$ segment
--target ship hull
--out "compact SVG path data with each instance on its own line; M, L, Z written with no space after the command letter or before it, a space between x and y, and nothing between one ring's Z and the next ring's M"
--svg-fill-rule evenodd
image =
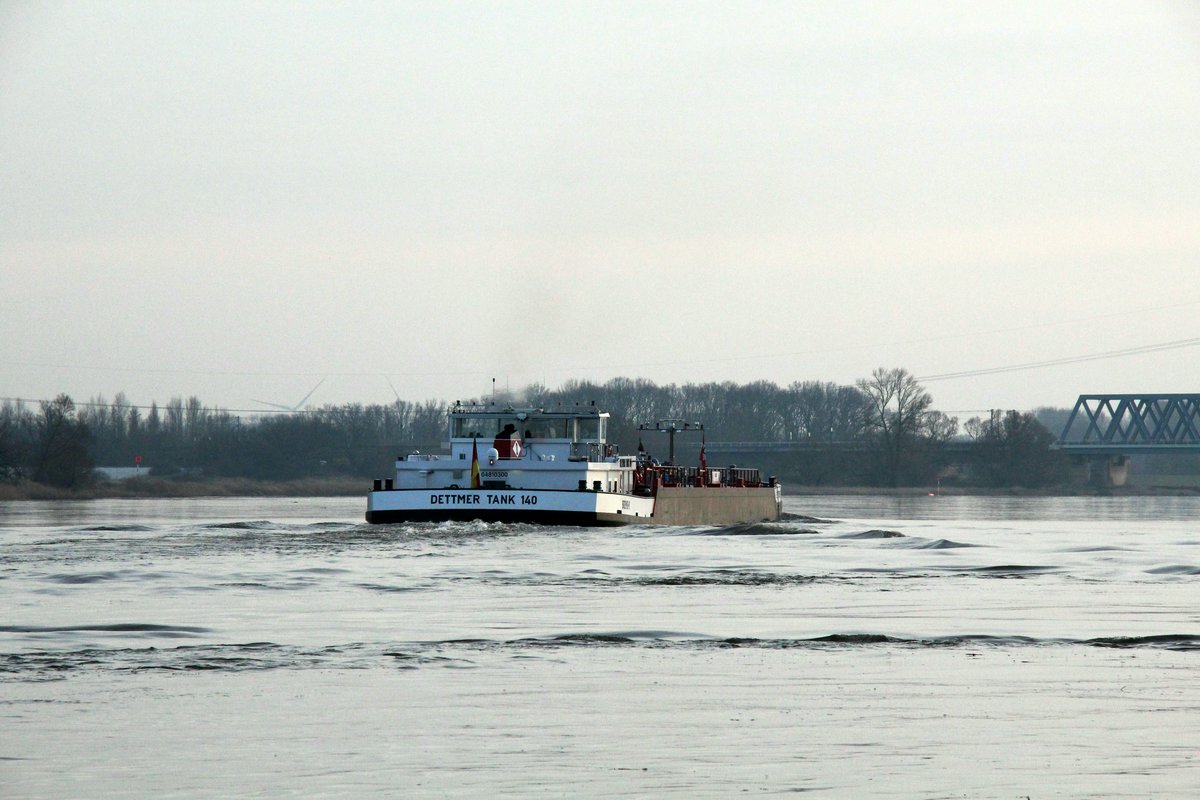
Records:
M399 489L372 491L368 497L367 522L377 524L424 522L471 521L593 527L631 525L729 525L779 520L781 513L781 492L778 486L746 488L722 487L662 487L655 498L606 492L496 489Z
M776 521L782 517L782 489L778 485L755 487L659 487L651 524L670 525L697 525L714 526Z
M484 489L401 489L374 491L368 495L367 522L374 523L472 521L582 526L612 526L650 523L654 505L654 498L604 492L556 490Z

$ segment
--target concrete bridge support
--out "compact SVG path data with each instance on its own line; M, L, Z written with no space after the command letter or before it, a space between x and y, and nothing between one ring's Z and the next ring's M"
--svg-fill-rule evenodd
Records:
M1088 480L1090 484L1098 488L1106 488L1121 487L1125 485L1128 479L1130 464L1129 455L1095 455L1088 458Z

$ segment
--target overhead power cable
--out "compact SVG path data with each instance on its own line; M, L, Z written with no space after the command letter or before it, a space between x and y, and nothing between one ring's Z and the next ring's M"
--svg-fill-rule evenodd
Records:
M986 368L921 376L917 376L917 381L930 382L1013 372L1123 357L1185 348L1200 345L1200 337L1099 353L1082 355L999 367Z
M629 363L592 364L587 366L547 365L547 371L552 374L566 374L604 370L626 370L791 358L933 343L1049 328L1200 305L1200 299L1181 302L1125 309L1119 311L1027 325L937 335L872 343L775 352L758 351L742 352L735 355ZM257 377L365 377L402 378L491 375L495 368L483 366L475 369L449 369L396 371L382 370L304 371L134 367L88 364L69 364L0 359L0 365L78 371L142 374ZM1000 372L1035 367L1019 365L993 370ZM976 374L991 374L990 368ZM1108 356L1080 357L1085 360ZM929 380L944 379L933 375Z

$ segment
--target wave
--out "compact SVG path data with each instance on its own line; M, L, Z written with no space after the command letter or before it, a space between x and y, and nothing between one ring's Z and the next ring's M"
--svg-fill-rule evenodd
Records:
M87 573L66 573L45 575L44 581L66 585L82 585L112 581L147 580L154 580L171 577L164 573L146 573L129 570L108 571Z
M862 645L892 643L898 643L903 640L880 634L832 634L807 640L801 640L810 643L819 643Z
M995 565L969 568L960 571L968 573L973 573L997 577L1008 577L1019 578L1031 575L1051 573L1061 571L1061 567L1044 565L1017 565Z
M715 528L690 529L686 532L694 535L745 536L786 535L810 535L820 533L816 529L798 528L790 525L779 523L749 523Z
M1027 647L1069 647L1078 646L1133 649L1144 648L1180 651L1200 651L1200 634L1169 634L1121 637L1079 638L1039 638L1020 635L964 634L929 637L906 637L875 633L854 632L836 633L806 638L701 637L690 639L688 634L657 632L637 632L633 633L606 633L568 634L504 641L473 642L473 646L506 649L527 647L582 646L648 646L699 649L749 648L770 649L808 649L853 648L887 646L910 649L978 647L983 646L1002 648Z
M1152 574L1175 575L1186 575L1193 576L1200 575L1200 566L1188 565L1167 565L1146 570L1146 572Z
M393 658L396 666L402 669L418 669L424 667L436 667L458 669L464 669L477 668L477 664L469 660L444 656L419 653L408 653L397 651L384 653L382 655Z
M435 666L461 668L475 666L469 659L458 656L448 656L421 643L403 647L392 645L386 647L352 644L319 648L304 648L267 642L139 648L89 648L72 651L42 651L0 654L0 675L32 682L65 679L73 673L89 670L108 670L121 672L172 671L240 672L285 669L355 669L377 666L382 662L404 669Z
M398 586L368 583L357 583L358 587L366 590L389 593L409 592L426 587L408 586Z
M267 520L255 520L253 521L240 521L216 523L212 523L201 526L202 528L210 530L243 530L254 531L274 529L278 526Z
M943 538L933 540L910 536L898 531L882 529L872 529L870 530L838 534L836 538L850 540L899 540L895 544L913 549L920 549L937 550L979 547L983 545L960 542Z
M76 632L151 633L165 635L187 635L212 632L208 628L193 626L177 626L147 623L116 623L112 624L87 624L67 626L0 625L0 632L19 633L53 633Z
M1184 651L1200 651L1200 636L1187 634L1164 634L1158 635L1127 637L1105 637L1086 640L1081 643L1097 647L1118 648L1135 648L1148 647L1162 649Z
M519 647L545 647L613 645L630 645L638 643L637 639L629 635L615 634L580 634L564 634L543 638L528 638L506 643L507 645Z
M826 519L788 512L783 512L780 518L781 521L788 522L799 522L809 524L836 524L839 520L834 520Z
M189 671L194 670L217 671L238 671L250 669L294 668L302 664L295 654L270 643L252 643L241 645L178 647L169 649L149 648L100 649L92 648L66 652L48 651L0 655L0 673L17 673L24 679L33 681L63 679L73 672L90 669L104 669L125 672L137 672L151 670Z
M897 538L905 538L905 534L896 531L873 529L866 531L841 534L836 538L856 540L886 539Z
M77 532L148 532L156 530L154 527L137 524L106 524L73 528L71 530Z
M952 549L981 547L982 545L967 543L963 543L945 539L928 540L918 539L913 539L903 544L914 549L924 549L933 550Z
M702 587L793 587L813 584L832 585L864 584L876 581L912 580L936 580L948 578L1025 579L1064 572L1064 568L1050 565L971 565L956 564L875 567L857 567L822 573L779 572L748 567L682 569L659 565L630 565L621 570L589 568L574 572L513 572L502 570L489 570L468 575L444 572L430 577L432 581L469 581L510 586L675 588ZM936 540L914 543L912 549L937 549L961 547L980 547ZM377 591L407 591L413 588L428 588L435 584L428 582L419 587L391 587L369 582L355 583L359 588ZM291 585L264 586L264 588L290 589Z
M821 579L810 575L780 574L757 571L723 570L699 570L683 574L663 576L634 578L617 581L642 586L786 586L808 584Z
M910 637L868 632L838 632L803 638L713 637L684 631L637 631L575 632L506 640L476 639L394 643L352 643L309 648L265 642L137 648L87 648L70 651L38 651L0 654L0 674L26 681L58 680L81 670L146 671L237 671L285 669L356 669L386 666L404 669L431 668L473 668L481 665L474 652L510 657L541 657L556 650L583 648L650 648L700 652L733 649L791 650L892 650L1081 647L1132 650L1142 649L1200 653L1200 634L1168 634L1082 638L1039 638L1020 635L966 634L925 637ZM0 626L0 631L106 630L119 628L183 630L169 626L78 626L60 629L25 626Z

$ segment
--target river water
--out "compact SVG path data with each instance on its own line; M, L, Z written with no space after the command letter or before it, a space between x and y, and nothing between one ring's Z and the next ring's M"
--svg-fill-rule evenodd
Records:
M492 525L367 526L361 499L194 499L0 504L0 795L5 798L287 796L545 797L805 795L817 797L1195 797L1200 790L1200 498L1128 498L786 497L782 523L728 528L582 529Z

